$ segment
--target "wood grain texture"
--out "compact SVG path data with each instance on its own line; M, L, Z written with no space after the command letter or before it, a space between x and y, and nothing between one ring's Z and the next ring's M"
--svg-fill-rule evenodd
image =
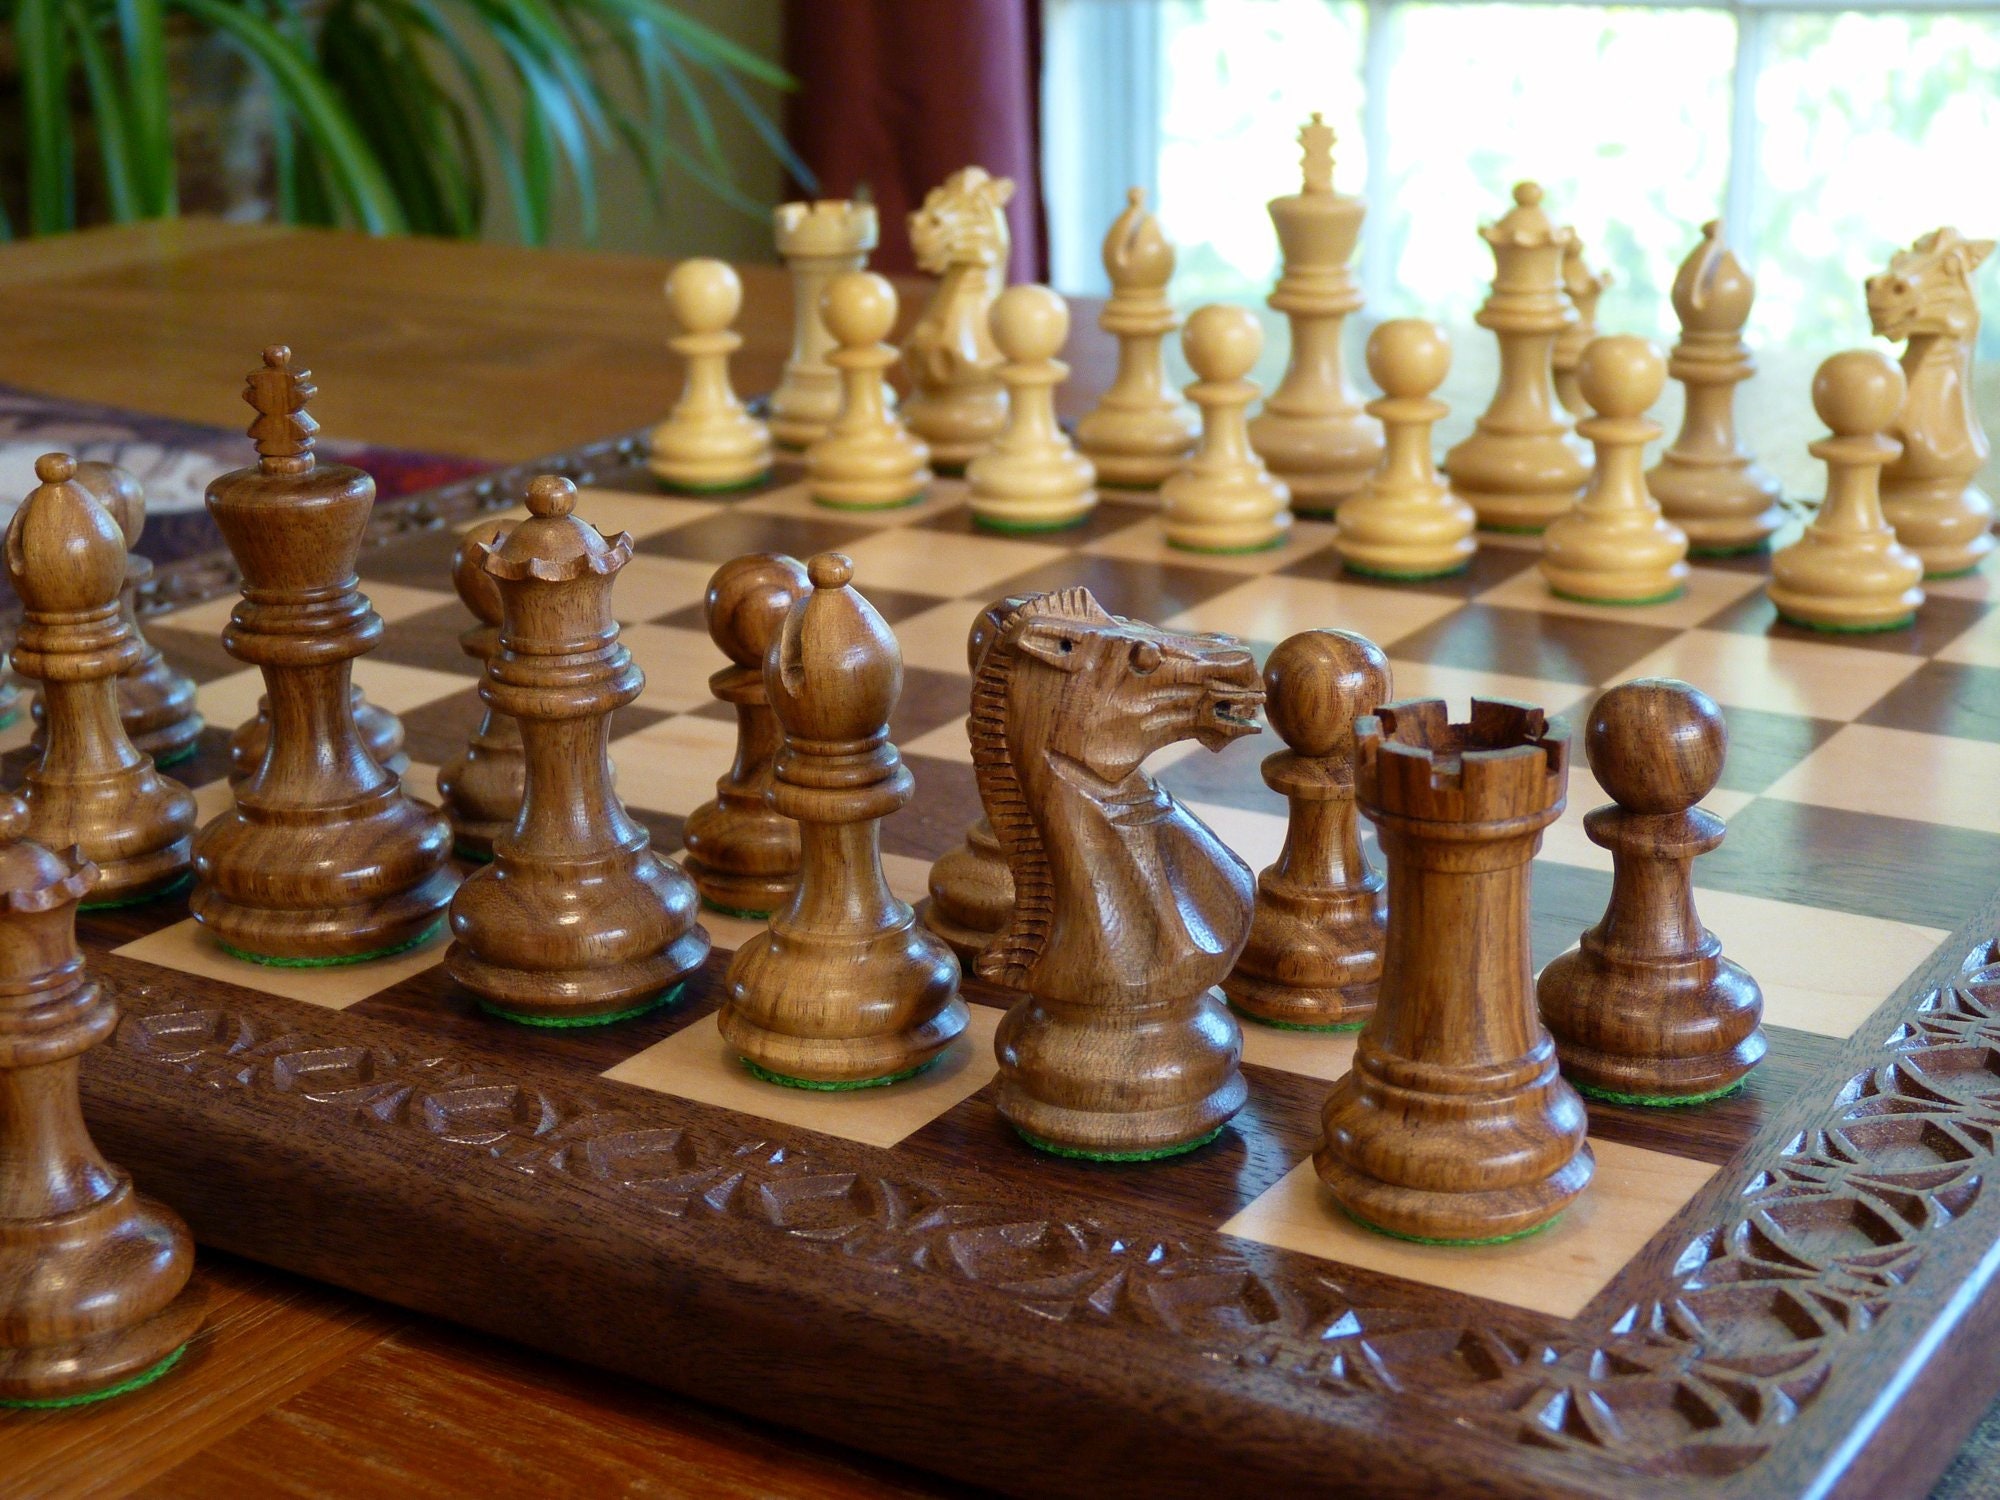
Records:
M904 360L912 391L902 413L911 433L926 444L941 471L958 472L998 434L1005 420L1006 402L998 371L1003 358L993 339L988 315L1005 282L1010 240L1005 208L1015 189L1011 179L991 177L981 166L970 166L954 172L909 215L909 238L916 263L936 281L904 344Z
M998 1112L1031 1142L1056 1151L1112 1159L1144 1159L1200 1146L1244 1105L1240 1032L1213 988L1227 975L1249 932L1253 890L1247 867L1140 769L1149 754L1190 738L1211 751L1255 730L1264 689L1249 651L1227 638L1178 634L1108 614L1086 590L1071 589L1021 600L998 622L974 672L971 737L981 799L1008 862L1016 896L1008 928L980 953L980 976L1027 992L1000 1025Z
M1604 919L1583 934L1579 948L1550 962L1537 982L1537 1008L1557 1044L1565 1076L1587 1091L1655 1102L1698 1099L1730 1089L1764 1057L1767 1043L1758 1025L1764 1002L1754 978L1723 955L1721 945L1696 914L1691 871L1693 859L1721 845L1723 820L1695 805L1711 793L1723 769L1728 733L1719 707L1698 689L1676 681L1640 680L1615 687L1601 696L1590 711L1585 741L1592 773L1615 801L1586 817L1588 836L1614 855L1614 885Z
M494 840L515 826L525 793L526 759L518 719L483 703L481 717L460 754L439 770L438 787L441 806L453 823L455 852L484 861L492 857ZM452 558L453 588L477 622L460 636L461 649L484 669L500 651L503 604L496 582L479 563L485 548L501 543L512 528L512 520L494 519L477 524L463 534Z

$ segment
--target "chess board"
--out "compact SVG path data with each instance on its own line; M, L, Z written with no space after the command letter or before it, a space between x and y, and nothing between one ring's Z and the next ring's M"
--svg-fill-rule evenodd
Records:
M1269 645L1309 625L1358 629L1385 647L1399 696L1507 695L1574 717L1602 686L1644 674L1686 677L1724 704L1733 747L1712 807L1730 820L1728 842L1695 867L1702 916L1765 987L1770 1055L1738 1095L1672 1111L1590 1104L1597 1180L1553 1229L1511 1244L1460 1250L1400 1243L1353 1226L1323 1201L1310 1165L1321 1103L1354 1039L1245 1025L1250 1104L1216 1143L1181 1159L1120 1166L1033 1152L994 1113L992 1035L1009 995L969 981L970 1033L943 1065L897 1088L828 1095L761 1084L729 1060L713 1018L729 953L754 927L709 913L716 951L673 1007L605 1029L534 1031L483 1015L444 978L441 945L345 969L260 968L217 951L178 902L84 916L83 938L126 1011L119 1033L85 1063L86 1109L103 1148L186 1214L203 1242L1014 1494L1164 1495L1250 1492L1494 1496L1923 1494L2000 1384L1988 1341L2000 1328L2000 1193L1986 1188L2000 1148L2000 801L2000 620L1983 577L1938 585L1913 632L1821 637L1774 624L1757 558L1699 564L1683 600L1617 611L1553 601L1536 574L1533 539L1490 537L1466 576L1396 587L1341 576L1326 526L1302 522L1282 550L1220 558L1168 550L1147 496L1107 497L1084 528L1048 536L979 533L953 480L905 510L858 515L815 508L793 468L740 496L665 497L648 484L628 438L550 462L585 486L578 514L637 543L614 600L647 689L613 724L620 793L666 851L731 758L734 718L705 685L722 660L703 630L701 596L713 567L748 550L841 551L902 642L906 681L891 729L916 780L916 799L882 828L889 883L912 902L978 810L963 722L968 623L996 595L1083 583L1112 611ZM388 630L356 680L406 724L411 788L428 795L480 711L448 567L460 529L519 500L526 468L380 506L361 576ZM147 632L197 682L209 727L181 775L211 813L226 804L226 731L254 709L260 684L217 643L234 595L226 558L162 569ZM1285 809L1257 776L1268 733L1215 753L1179 745L1152 769L1255 867L1275 857ZM1608 859L1581 831L1599 795L1578 755L1565 812L1533 871L1537 964L1572 945L1609 893Z

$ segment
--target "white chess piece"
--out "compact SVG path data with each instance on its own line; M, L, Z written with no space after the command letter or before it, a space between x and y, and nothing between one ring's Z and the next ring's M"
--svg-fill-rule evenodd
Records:
M1246 410L1261 392L1247 376L1262 351L1262 332L1254 316L1245 309L1219 304L1202 307L1189 318L1183 333L1183 354L1198 378L1185 392L1202 413L1202 433L1194 455L1162 486L1163 522L1168 543L1194 551L1238 552L1259 550L1282 543L1292 522L1288 487L1270 475L1248 441Z
M732 489L754 484L768 475L773 460L770 430L746 410L731 388L727 361L743 340L730 328L741 308L742 286L735 270L721 260L697 258L682 261L667 278L665 289L671 315L679 331L667 341L684 365L682 393L666 420L654 429L649 440L649 468L656 477L676 489L703 491Z
M1024 531L1052 530L1080 523L1096 505L1095 472L1091 462L1076 450L1055 419L1054 394L1069 368L1057 358L1069 332L1069 311L1062 297L1045 286L1019 285L998 297L990 314L991 333L1006 361L998 371L1007 391L1007 416L1002 431L967 467L971 509L977 522L994 529Z
M835 276L821 295L821 316L837 345L826 357L841 375L841 407L825 433L806 449L809 491L819 503L837 508L874 509L909 504L920 498L932 479L927 445L909 432L887 407L884 372L898 355L884 340L894 324L899 303L891 283L872 272L852 271Z

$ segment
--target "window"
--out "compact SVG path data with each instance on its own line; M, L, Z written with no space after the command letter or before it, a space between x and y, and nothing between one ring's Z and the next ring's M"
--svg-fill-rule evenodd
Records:
M1181 254L1175 301L1261 300L1278 270L1265 200L1298 189L1296 128L1317 109L1338 131L1336 185L1370 200L1359 266L1371 318L1423 314L1459 330L1486 294L1493 263L1475 228L1504 212L1515 179L1540 180L1553 216L1577 227L1592 265L1616 275L1598 323L1670 340L1676 329L1666 290L1705 219L1723 216L1733 247L1760 280L1750 339L1764 349L1796 339L1820 354L1869 339L1860 282L1918 235L1947 222L1976 237L2000 231L2000 5L1933 7L1879 3L1866 12L1752 0L1696 5L1519 4L1477 0L1046 0L1045 132L1053 281L1065 292L1102 292L1099 243L1129 184L1144 186ZM2000 359L2000 315L1982 329L1982 356Z

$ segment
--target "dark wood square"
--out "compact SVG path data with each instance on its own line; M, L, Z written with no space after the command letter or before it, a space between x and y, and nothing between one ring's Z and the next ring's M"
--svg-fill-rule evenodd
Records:
M1474 604L1469 604L1430 625L1397 640L1378 643L1391 658L1575 684L1598 684L1615 680L1641 659L1668 644L1681 632L1669 627Z

